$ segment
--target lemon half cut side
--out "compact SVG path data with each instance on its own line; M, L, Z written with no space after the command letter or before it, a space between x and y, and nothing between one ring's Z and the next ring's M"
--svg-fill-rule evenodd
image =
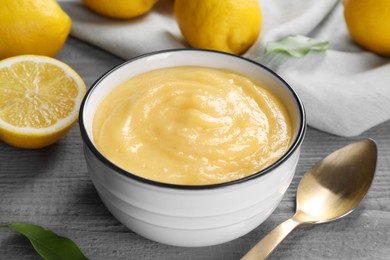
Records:
M0 62L0 139L10 145L22 148L41 148L54 143L64 136L78 119L78 114L81 103L86 91L86 87L82 79L71 67L60 61L46 56L27 55L23 55L6 59Z

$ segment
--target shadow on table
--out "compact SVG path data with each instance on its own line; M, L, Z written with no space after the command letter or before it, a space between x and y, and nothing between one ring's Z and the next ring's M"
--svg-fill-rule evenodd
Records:
M59 146L55 144L45 148L39 149L22 149L13 147L6 144L0 141L0 178L13 178L24 179L28 180L37 176L45 172L46 169L51 165L56 154Z
M27 238L26 238L22 235L16 233L16 232L9 230L7 231L2 229L1 231L0 229L1 235L1 237L7 237L1 241L0 242L0 248L9 252L7 255L13 255L13 259L27 259L32 260L37 259L42 259L35 251L31 245L31 244ZM9 233L9 235L5 235L4 233Z

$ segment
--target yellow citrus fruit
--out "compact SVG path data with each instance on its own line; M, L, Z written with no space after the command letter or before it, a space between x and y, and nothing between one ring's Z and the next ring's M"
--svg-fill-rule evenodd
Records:
M240 54L247 50L257 39L261 30L262 16L261 9L258 0L187 0L175 0L174 7L175 16L180 29L185 39L192 47L199 48L217 50L236 54Z
M344 0L344 15L348 30L352 38L360 45L371 51L381 55L390 55L390 0Z
M0 59L19 55L30 54L50 56L54 56L59 52L68 36L71 28L71 21L68 15L63 11L55 0L1 0L0 5Z
M89 8L99 14L107 17L124 19L136 17L142 15L146 13L153 7L157 0L83 0L84 4Z
M67 65L60 61L46 56L28 55L22 55L6 59L0 62L0 139L9 144L17 147L26 148L41 148L50 145L63 137L77 120L79 108L86 91L85 84L78 74L71 68Z

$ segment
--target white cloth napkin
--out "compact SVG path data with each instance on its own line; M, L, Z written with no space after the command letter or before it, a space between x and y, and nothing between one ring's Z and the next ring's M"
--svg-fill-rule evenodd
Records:
M309 125L320 130L333 134L343 136L354 136L362 133L372 127L390 119L390 58L385 58L366 51L355 44L349 37L344 20L342 3L337 0L260 0L263 13L263 22L261 34L256 43L243 55L271 68L284 78L297 91L305 106ZM147 52L165 49L188 47L181 36L173 14L173 0L160 0L150 13L142 17L129 20L116 20L102 17L88 10L77 0L63 0L59 3L72 19L73 23L71 33L75 37L106 50L122 58L127 59ZM327 41L331 42L331 48L325 52L317 53L313 52L302 58L293 58L283 54L274 54L261 57L268 41L275 41L292 34L306 35L321 41Z

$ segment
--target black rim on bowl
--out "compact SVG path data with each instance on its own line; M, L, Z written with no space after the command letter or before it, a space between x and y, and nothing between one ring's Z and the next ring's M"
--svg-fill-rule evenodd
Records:
M79 125L82 138L85 144L99 160L114 171L128 178L158 187L162 187L174 189L195 190L214 189L242 183L259 177L271 171L276 168L290 157L300 145L303 140L306 130L306 116L302 102L295 91L286 81L273 71L265 66L243 57L232 54L211 50L183 48L184 49L171 49L152 52L135 57L122 63L108 71L95 81L88 90L81 104L79 115ZM165 183L144 178L127 171L114 164L103 155L94 145L88 134L84 124L84 112L85 106L94 90L99 84L103 80L116 70L123 66L140 59L158 54L180 52L205 52L223 55L232 56L235 58L244 60L262 68L279 80L289 90L297 105L300 123L299 122L296 136L288 150L275 162L269 166L257 172L243 178L227 182L203 185L184 185Z

